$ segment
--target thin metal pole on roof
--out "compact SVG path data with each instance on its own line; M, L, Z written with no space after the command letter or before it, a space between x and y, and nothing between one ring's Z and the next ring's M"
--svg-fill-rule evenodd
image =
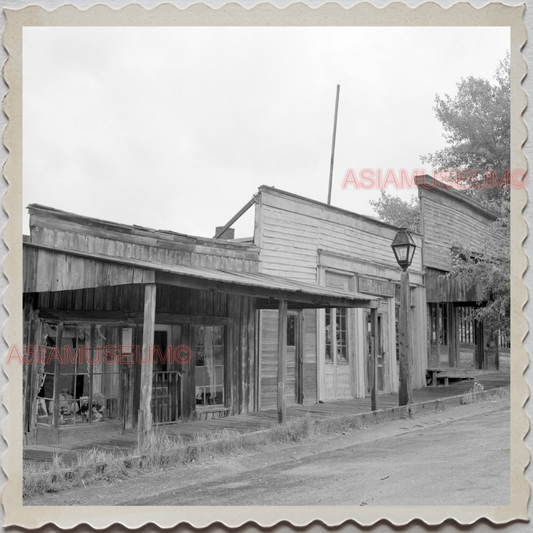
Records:
M332 143L332 147L330 167L329 183L328 196L327 204L330 205L331 203L332 181L334 162L336 135L337 124L338 106L339 101L340 85L337 85L336 96L334 123Z

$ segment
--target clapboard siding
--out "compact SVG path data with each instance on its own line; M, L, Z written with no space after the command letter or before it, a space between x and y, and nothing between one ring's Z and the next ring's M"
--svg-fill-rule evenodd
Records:
M261 200L262 247L261 252L261 264L263 272L289 274L294 266L294 278L314 282L317 276L310 271L316 269L318 249L348 255L359 259L398 268L390 245L396 233L396 229L391 227L384 228L380 222L368 220L362 223L357 215L350 216L345 213L331 213L331 208L308 204L302 205L302 201L288 197L282 198L270 191L263 190ZM420 245L412 265L413 270L421 270ZM282 268L285 263L291 268ZM421 237L415 236L419 243Z
M466 201L461 198L453 191L443 191L439 187L425 188L419 186L419 195L421 199L421 220L424 233L424 258L425 266L449 272L451 268L451 258L450 249L454 246L459 244L474 251L481 250L490 225L497 218L496 214L474 205L472 200Z

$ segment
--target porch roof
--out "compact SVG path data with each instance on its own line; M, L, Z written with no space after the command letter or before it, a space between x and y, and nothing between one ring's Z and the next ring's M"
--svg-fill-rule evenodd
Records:
M290 308L313 308L346 307L377 308L380 299L368 295L311 284L261 273L241 272L174 264L167 264L128 257L119 257L78 251L25 242L23 246L23 292L49 292L118 285L155 283L244 295L257 298L257 308L277 308L279 300L287 300Z

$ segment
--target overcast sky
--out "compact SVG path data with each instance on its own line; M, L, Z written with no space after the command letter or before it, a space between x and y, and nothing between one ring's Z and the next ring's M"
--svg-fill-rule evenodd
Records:
M400 170L429 169L418 157L444 147L442 129L432 109L436 95L455 94L457 81L469 75L491 79L509 47L509 28L162 28L24 27L23 88L24 207L33 202L102 219L212 237L216 225L223 225L265 184L325 202L327 195L336 85L341 84L332 204L363 214L374 214L368 200L379 197L379 190L340 189L349 168L358 176L362 169ZM237 238L253 235L251 211L236 226ZM414 191L398 191L404 199ZM28 233L26 213L24 231Z

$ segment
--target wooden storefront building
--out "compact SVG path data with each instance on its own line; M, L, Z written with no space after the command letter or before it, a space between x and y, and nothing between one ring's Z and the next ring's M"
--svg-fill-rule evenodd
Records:
M328 262L340 258L321 253L325 277L323 283L268 266L269 248L269 224L264 225L259 243L202 238L103 221L33 204L30 208L30 234L23 245L24 354L24 442L56 443L74 439L88 439L111 430L136 427L143 433L160 424L233 415L258 410L266 405L277 406L279 417L283 420L287 397L316 401L316 360L311 351L317 326L312 321L317 309L327 309L332 323L342 314L377 312L379 291L356 292L354 285L343 285L325 274L339 271ZM294 380L294 338L304 339L297 389ZM279 325L275 334L268 310L276 309ZM392 316L394 307L387 305L380 310ZM268 210L263 210L264 221L268 221ZM273 336L263 337L269 327ZM391 351L394 345L388 336Z
M491 339L484 330L483 323L476 319L476 310L484 303L475 286L470 286L446 276L452 268L452 248L460 244L475 253L481 251L491 224L497 220L498 214L482 206L476 201L425 174L416 178L421 210L421 230L424 236L422 253L426 276L426 289L428 334L427 341L428 367L432 372L441 371L439 375L461 376L461 371L499 369L508 365L510 349L510 339L502 335ZM446 370L457 371L446 374Z
M254 242L260 251L259 269L261 273L297 280L320 287L362 294L379 299L376 343L377 347L378 387L380 393L397 393L399 384L397 334L400 270L390 246L399 229L381 221L267 186L261 186L255 198L255 219ZM369 397L372 383L370 330L371 318L367 309L332 308L328 309L309 309L292 313L289 317L289 327L294 333L287 348L287 403L309 405L320 401ZM416 389L426 385L427 356L426 349L426 301L420 249L422 240L421 235L413 235L418 246L410 272L411 294L411 344L413 356L413 384ZM276 340L279 314L274 310L261 310L259 343L260 387L259 405L260 409L271 409L276 404Z

